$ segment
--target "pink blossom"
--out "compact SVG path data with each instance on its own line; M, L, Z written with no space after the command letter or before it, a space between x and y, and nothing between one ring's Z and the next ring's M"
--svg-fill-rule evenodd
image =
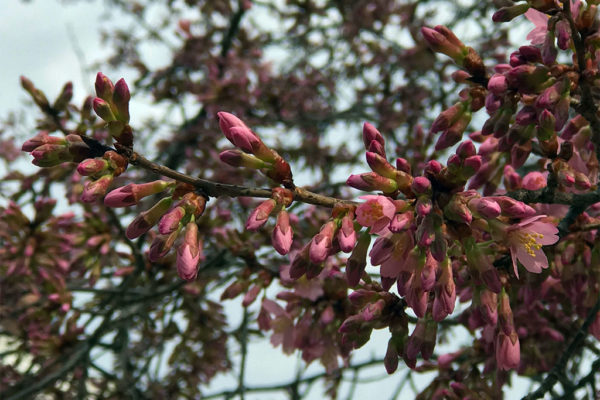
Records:
M526 219L515 225L509 226L506 231L508 245L510 249L515 274L518 278L517 258L529 272L540 273L543 269L548 267L548 260L542 249L542 245L550 245L556 243L560 238L557 236L558 230L552 223L538 221L547 216L539 215L534 217Z
M356 211L356 221L363 226L371 228L371 232L376 234L386 230L395 213L396 208L393 202L389 197L378 195L367 195L359 197L367 201L359 205Z
M527 35L526 39L530 41L532 45L540 44L544 43L547 33L548 15L532 8L531 8L523 15L531 22L535 25L535 28Z

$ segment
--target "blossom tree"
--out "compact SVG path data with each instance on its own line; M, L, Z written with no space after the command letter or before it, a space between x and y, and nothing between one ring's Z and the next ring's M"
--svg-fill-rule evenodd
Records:
M72 103L74 86L67 82L53 101L25 76L20 81L37 109L36 133L21 138L12 124L3 127L1 156L5 163L0 220L1 359L0 386L4 399L19 399L41 394L64 398L244 398L255 392L279 391L293 399L306 397L313 382L323 380L328 397L336 398L349 379L350 397L363 369L374 365L399 379L398 396L406 380L433 371L414 397L439 399L500 399L516 374L532 380L529 398L597 396L600 379L600 191L598 187L600 143L600 35L596 1L534 0L454 3L443 1L184 1L135 2L112 0L113 11L129 14L132 26L114 27L104 35L115 53L95 79L95 91L81 104ZM245 379L248 346L265 336L286 354L299 353L305 365L320 363L324 371L311 375L299 370L293 381L259 386ZM370 340L373 330L386 330L387 342L378 343L380 357L358 362L353 355ZM164 113L137 123L132 106L138 97L151 96ZM161 68L150 67L140 46L149 41L168 49L171 59ZM238 385L220 392L207 391L205 386L220 374L235 374ZM528 27L527 43L511 43L507 32L514 26ZM223 301L240 308L243 321L235 326L224 312ZM120 67L135 72L136 79L128 83L109 72ZM36 168L16 167L28 156Z

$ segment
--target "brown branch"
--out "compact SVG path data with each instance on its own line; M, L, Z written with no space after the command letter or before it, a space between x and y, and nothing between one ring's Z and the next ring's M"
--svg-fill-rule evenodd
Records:
M269 198L273 195L270 189L254 188L238 185L225 184L194 177L178 172L167 167L157 164L134 152L132 152L128 157L131 164L154 172L159 175L171 178L192 185L206 195L212 197L218 197L222 196L237 197L244 196L248 197ZM314 193L302 188L296 187L293 191L295 201L332 208L337 204L341 203L348 204L356 204L352 201L334 198Z
M540 387L535 391L524 397L523 400L531 400L540 398L544 396L544 394L551 390L558 380L563 376L567 363L571 357L580 347L588 333L588 329L595 319L600 309L600 295L595 304L589 311L583 324L577 331L573 337L572 340L552 369L543 381Z

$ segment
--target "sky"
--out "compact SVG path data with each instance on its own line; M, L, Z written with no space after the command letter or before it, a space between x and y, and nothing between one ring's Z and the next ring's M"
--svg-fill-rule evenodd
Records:
M86 67L95 61L102 60L107 51L100 41L100 23L105 11L105 3L99 0L84 0L73 2L63 2L55 0L36 0L25 2L13 0L1 10L0 19L0 52L3 56L3 67L0 76L0 118L4 118L8 112L22 109L29 96L20 88L19 76L23 75L29 78L53 100L66 81L73 80L75 104L79 104L92 90L96 71ZM247 368L247 382L255 385L271 383L280 383L293 377L299 361L297 356L284 356L279 349L273 349L269 342L251 346L249 352L249 364ZM353 398L367 398L375 392L382 398L389 396L398 384L402 374L400 373L372 384L360 385ZM357 360L383 356L389 335L385 332L377 332L370 344L356 353ZM235 387L235 380L223 376L217 378L208 388L207 393ZM364 378L386 376L385 371L378 367L365 371ZM240 305L234 301L226 304L229 315L240 316ZM322 388L317 387L311 391L310 399L321 399ZM268 394L247 397L276 399L287 398L282 395ZM417 386L425 385L429 379L418 379ZM309 371L318 372L319 368L314 364ZM413 398L409 390L402 399ZM348 389L343 389L341 398L345 397ZM523 385L518 391L519 395L523 393Z

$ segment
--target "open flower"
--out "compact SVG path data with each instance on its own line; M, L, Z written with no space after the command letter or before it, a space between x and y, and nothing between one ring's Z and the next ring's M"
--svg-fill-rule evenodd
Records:
M530 21L535 25L535 28L529 32L526 38L530 41L532 45L540 44L544 43L546 36L548 32L547 27L549 17L544 13L532 8L531 8L523 15Z
M367 201L359 205L356 211L356 220L360 225L371 228L371 233L379 233L385 230L394 216L396 209L394 202L389 197L378 195L367 195L359 197Z
M548 267L548 260L542 249L542 245L550 245L556 243L560 237L557 236L558 230L552 223L543 222L538 220L547 216L539 215L524 220L515 225L509 226L506 230L506 238L510 250L515 274L518 278L517 258L529 272L540 273L543 269Z

